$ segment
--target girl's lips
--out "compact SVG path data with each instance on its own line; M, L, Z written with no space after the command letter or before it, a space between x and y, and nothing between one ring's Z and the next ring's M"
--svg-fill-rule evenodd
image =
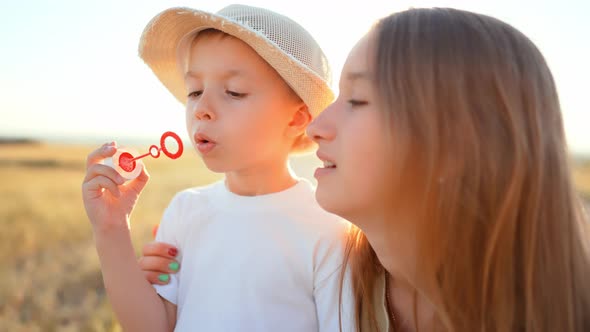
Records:
M314 177L319 180L320 178L335 172L336 168L317 168L315 172L314 173Z
M337 168L336 163L332 160L326 155L319 151L317 153L317 157L323 162L324 166L324 167L317 168L314 174L314 177L318 179L321 177L329 174L335 172L336 168Z

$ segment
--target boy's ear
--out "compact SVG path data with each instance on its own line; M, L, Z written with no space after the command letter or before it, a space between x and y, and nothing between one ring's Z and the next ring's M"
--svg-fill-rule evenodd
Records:
M289 125L289 131L295 136L299 135L304 132L308 124L311 122L312 118L308 108L305 103L301 103L297 110L293 114L291 120L288 125Z

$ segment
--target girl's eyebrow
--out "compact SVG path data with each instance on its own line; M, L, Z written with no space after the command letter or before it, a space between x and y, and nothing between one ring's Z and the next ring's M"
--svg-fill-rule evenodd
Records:
M369 80L371 79L371 75L367 72L351 72L346 75L347 80L353 81L356 80L360 79Z

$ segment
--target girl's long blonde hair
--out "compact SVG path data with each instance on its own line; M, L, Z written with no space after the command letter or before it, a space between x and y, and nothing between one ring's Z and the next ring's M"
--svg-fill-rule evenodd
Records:
M590 331L590 255L588 249L588 226L581 202L572 185L569 161L558 96L552 75L541 53L528 38L511 26L491 17L452 9L413 9L383 18L373 29L375 86L388 130L392 157L391 206L394 211L410 211L416 239L417 256L415 285L418 293L425 296L433 304L441 330L456 331ZM382 267L360 229L353 229L349 237L344 265L351 268L357 320L371 323L376 331L373 289Z

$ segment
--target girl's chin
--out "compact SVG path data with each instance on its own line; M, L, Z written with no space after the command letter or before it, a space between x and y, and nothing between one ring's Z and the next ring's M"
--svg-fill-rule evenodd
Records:
M326 211L337 215L341 215L344 211L343 210L342 201L337 199L338 194L333 192L329 190L323 189L318 185L316 192L316 199L319 205Z

